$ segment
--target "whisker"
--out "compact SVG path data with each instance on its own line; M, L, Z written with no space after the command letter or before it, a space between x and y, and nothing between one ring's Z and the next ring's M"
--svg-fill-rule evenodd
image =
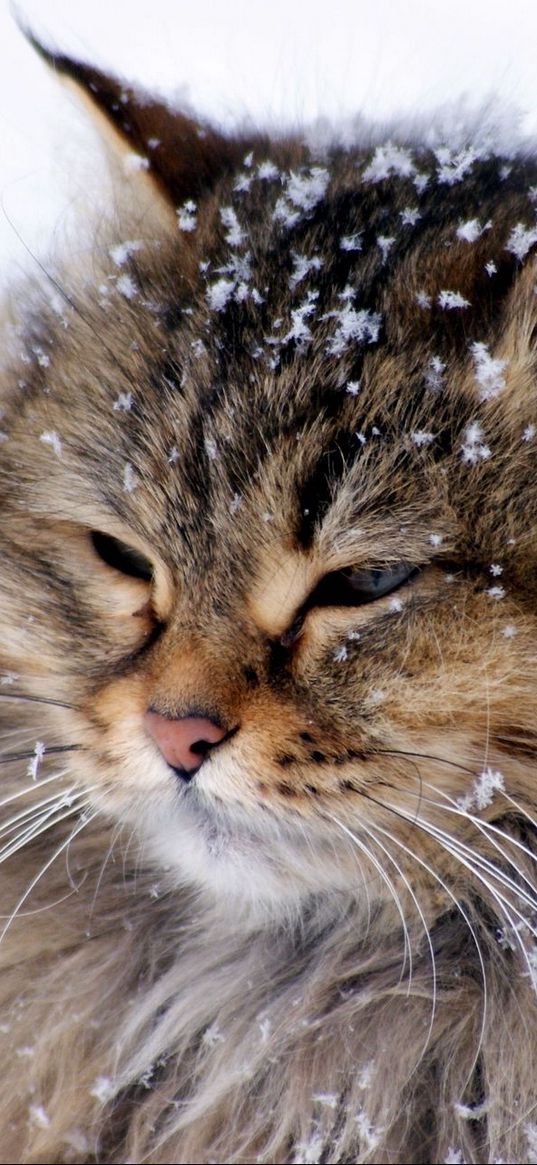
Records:
M61 771L46 777L40 778L22 789L18 790L14 793L0 801L0 809L9 804L27 795L28 793L33 792L37 789L41 789L52 782L58 780L66 775L65 771Z
M333 821L354 843L372 864L386 886L393 900L400 918L404 937L403 972L407 959L409 966L409 979L412 979L412 950L404 912L397 892L381 863L360 838L342 822L326 810L322 814Z
M61 754L76 751L84 751L84 746L78 744L70 745L46 746L43 755L43 759L47 756ZM0 756L0 764L5 764L14 762L34 759L35 755L35 748L28 752L12 753L6 753Z
M0 700L16 700L26 702L36 703L59 707L66 709L72 709L76 710L77 706L66 702L60 701L46 697L40 697L28 694L0 692Z
M50 808L35 821L27 826L13 839L0 850L0 863L6 861L15 853L44 832L79 809L81 800L85 797L85 792L72 795L71 803L66 806L65 799ZM59 812L66 807L66 812Z
M0 933L0 943L2 942L9 928L15 919L21 907L28 898L37 884L44 876L50 867L65 850L70 846L73 841L98 815L98 811L91 813L83 813L78 827L72 830L68 837L54 852L35 877L31 880L24 893L17 903L13 911L7 920L5 925Z

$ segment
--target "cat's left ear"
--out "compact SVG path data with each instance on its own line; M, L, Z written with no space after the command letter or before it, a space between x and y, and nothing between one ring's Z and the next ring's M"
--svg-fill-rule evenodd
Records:
M190 199L195 199L212 187L219 177L234 169L255 142L245 138L229 138L193 118L169 108L167 104L127 85L92 66L46 48L25 28L25 35L41 57L59 74L73 82L91 107L92 113L104 118L107 129L112 132L116 144L139 156L141 167L151 175L169 203L176 207Z

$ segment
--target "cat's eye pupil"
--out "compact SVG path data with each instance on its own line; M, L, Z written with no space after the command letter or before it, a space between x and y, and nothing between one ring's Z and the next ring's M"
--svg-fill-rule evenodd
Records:
M396 590L415 576L417 569L407 564L399 564L393 567L364 569L355 570L351 568L327 574L318 585L308 601L308 608L323 606L354 606L370 603Z
M149 559L136 549L111 536L98 531L92 531L91 536L92 545L100 559L108 566L126 576L149 582L153 579L153 566Z

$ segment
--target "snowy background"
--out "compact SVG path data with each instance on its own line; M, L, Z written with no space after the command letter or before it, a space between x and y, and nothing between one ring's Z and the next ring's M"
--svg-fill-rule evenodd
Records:
M519 108L523 128L537 137L537 0L325 0L141 0L16 0L20 14L43 40L108 68L228 126L253 122L259 125L293 126L326 118L335 123L359 113L381 121L398 113L428 112L465 94L471 107L495 100L498 108ZM98 202L100 162L94 159L92 133L72 94L60 88L26 43L15 24L8 0L0 0L0 280L29 262L28 250L44 255L62 235L66 215L85 200Z

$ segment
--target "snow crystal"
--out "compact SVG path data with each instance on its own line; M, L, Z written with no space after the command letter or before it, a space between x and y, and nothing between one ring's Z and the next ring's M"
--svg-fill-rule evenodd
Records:
M245 233L240 226L235 210L231 207L223 207L220 211L220 216L223 223L227 230L225 237L228 244L233 248L240 247L244 242L246 237Z
M337 1094L329 1093L318 1093L312 1095L312 1100L316 1103L318 1103L332 1109L336 1109L340 1099Z
M438 547L443 543L443 535L436 533L431 533L429 536L429 541L433 547Z
M529 424L524 430L522 439L527 442L534 438L537 431L535 424Z
M419 307L423 309L427 309L431 307L432 301L431 296L424 291L420 291L416 293L415 299Z
M284 337L283 342L286 343L293 341L298 345L303 347L311 338L311 331L305 320L315 312L315 304L318 297L318 291L309 291L306 298L296 309L291 311L291 317L292 325L290 330Z
M116 288L126 299L131 300L136 297L138 290L136 285L130 275L126 274L122 274L116 281Z
M41 433L39 440L43 443L50 446L58 457L62 457L62 443L57 431L45 431Z
M109 1077L103 1076L98 1076L90 1090L90 1095L98 1100L102 1104L106 1103L114 1094L115 1090L113 1081Z
M218 448L216 443L214 439L207 436L204 440L204 445L206 453L210 460L215 460L218 456Z
M461 448L461 456L464 463L469 464L475 464L479 461L489 459L491 454L490 448L482 442L483 431L480 425L474 422L467 427L464 433L464 439Z
M352 340L361 343L373 344L377 342L382 320L381 314L366 309L356 310L348 303L342 310L328 313L337 320L336 330L326 349L328 354L339 356L345 351Z
M447 147L441 147L434 152L438 163L437 176L439 183L451 186L461 181L479 156L473 147L469 146L457 151L453 150Z
M124 467L123 478L123 486L124 492L129 493L133 492L136 488L138 483L137 477L131 464L127 462Z
M378 146L372 160L364 172L363 177L364 181L378 182L390 176L395 175L402 177L411 177L415 171L415 165L408 150L388 142L383 145Z
M148 159L134 152L129 152L123 156L123 166L126 173L132 173L144 170L148 170L150 165Z
M345 661L348 657L348 653L347 649L345 645L341 645L334 653L333 658L335 662L341 662Z
M502 600L505 596L505 588L499 585L497 585L487 589L486 593L490 597L497 601Z
M308 174L297 173L291 172L286 183L286 196L295 206L306 212L311 211L324 196L329 182L330 175L326 169L319 167L313 167Z
M491 229L493 223L489 220L482 226L477 218L473 218L460 224L456 232L458 238L469 243L473 243L485 232Z
M454 1108L456 1113L461 1119L470 1121L473 1120L479 1120L487 1113L489 1105L489 1101L485 1099L480 1103L472 1105L466 1105L459 1102L455 1103Z
M403 610L403 602L399 597L395 597L390 600L389 605L389 609L394 612L399 612Z
M357 395L361 388L361 383L359 380L355 381L348 381L346 385L346 391L349 395L353 396Z
M132 392L120 393L114 403L113 406L114 411L128 411L132 408L133 398Z
M489 260L485 265L485 270L490 277L497 273L497 268L495 263L493 260Z
M233 190L238 193L246 193L250 190L252 183L252 175L243 173L238 176L233 186Z
M340 249L347 252L356 251L362 251L362 237L361 233L355 233L355 234L343 236L340 239Z
M271 180L279 177L279 171L276 165L272 161L268 160L259 164L257 171L257 175L260 180Z
M177 209L178 226L181 231L189 233L195 230L197 225L197 204L192 200L187 200L184 204Z
M324 1137L316 1130L311 1136L308 1141L302 1141L297 1144L293 1161L293 1165L317 1165L321 1157L324 1146Z
M464 812L480 811L486 808L492 803L495 793L505 791L504 777L500 771L487 767L476 779L472 788L471 792L456 801L457 808Z
M37 741L34 748L34 754L29 763L27 770L27 776L31 778L34 782L37 779L39 767L45 755L46 747L44 743L40 741Z
M462 1151L450 1146L447 1155L444 1159L443 1165L465 1165Z
M424 447L431 444L434 440L434 434L420 430L419 430L412 433L411 436L412 440L417 447Z
M530 228L526 228L522 223L518 223L512 230L506 245L506 249L516 256L520 261L524 259L527 253L537 240L537 227Z
M210 309L219 312L223 311L235 290L236 284L234 280L230 280L223 277L209 286L206 293L206 296Z
M259 1029L261 1038L261 1043L266 1044L269 1040L271 1029L271 1022L269 1018L264 1018L258 1022Z
M130 255L142 249L144 246L143 240L128 240L109 249L109 254L116 266L120 267L124 265Z
M229 507L229 511L232 515L235 514L240 507L242 503L243 499L241 494L235 493L230 503Z
M396 241L395 237L379 235L376 240L377 245L382 253L382 261L386 263L389 252Z
M375 1128L369 1119L364 1109L359 1109L354 1118L358 1126L360 1136L364 1142L364 1146L367 1152L373 1151L378 1144L383 1130Z
M191 342L191 347L193 355L196 359L200 359L206 352L206 347L202 339L198 339Z
M147 145L149 149L153 150L158 148L161 144L161 140L157 137L150 137L147 141Z
M43 1129L50 1127L50 1119L44 1107L38 1104L33 1104L29 1106L29 1116L31 1121L37 1126Z
M289 286L292 291L311 271L319 271L323 264L322 258L315 256L310 258L293 252L292 256L294 268L289 279Z
M480 387L480 401L492 400L505 386L506 382L503 373L508 364L508 359L493 358L490 354L487 345L481 342L476 342L471 345L470 349L474 362L476 380Z
M508 624L503 627L501 632L502 636L508 639L515 637L517 633L517 629L513 624Z
M217 1021L205 1029L202 1038L202 1043L206 1046L210 1048L214 1047L218 1042L223 1042L225 1038L222 1032L221 1034Z
M503 572L503 568L500 564L496 563L492 563L489 568L491 574L496 577L500 576Z
M439 293L437 301L440 308L448 310L470 307L470 302L462 296L461 292L449 290L443 290Z
M437 356L433 356L430 361L425 377L425 382L428 387L434 391L438 391L443 387L444 381L444 374L446 367L445 363Z
M400 217L403 225L414 226L418 220L422 217L420 211L415 207L405 207L400 213Z

